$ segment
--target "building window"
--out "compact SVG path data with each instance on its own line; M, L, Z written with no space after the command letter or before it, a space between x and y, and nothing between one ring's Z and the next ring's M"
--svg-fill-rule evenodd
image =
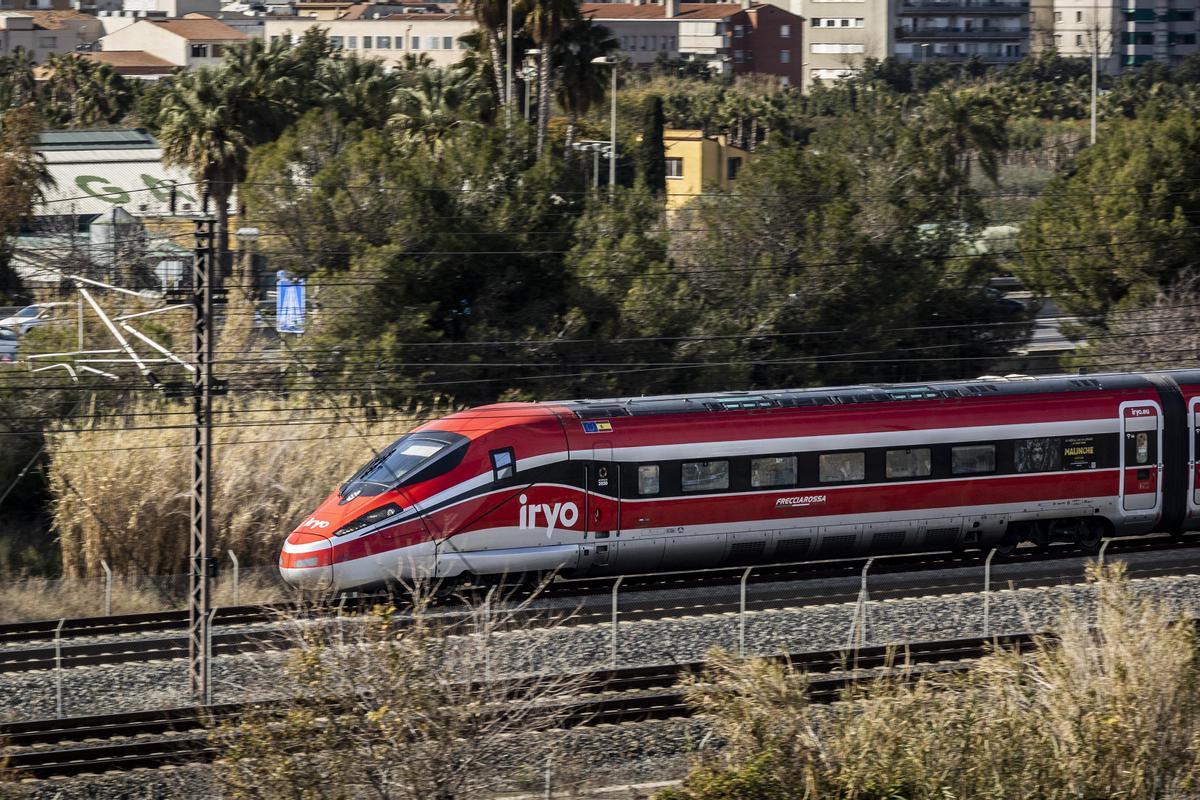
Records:
M1061 48L1062 44L1062 39L1063 39L1062 35L1057 35L1057 34L1053 36L1055 48Z
M665 160L665 167L666 165L665 176L669 178L679 179L683 178L683 159L680 157L667 157Z
M745 63L745 51L741 50L735 50L734 55L734 59L736 63Z
M865 476L865 455L861 452L848 453L824 454L819 456L819 478L821 482L842 482L863 480Z
M742 38L744 35L744 25L734 25L734 38Z
M1083 36L1077 34L1075 37L1075 46L1083 46Z
M780 50L780 62L784 64L790 63L790 56L791 54L789 50Z
M453 37L443 37L443 49L448 50L453 50Z
M758 488L795 485L797 476L797 458L793 456L757 458L751 460L751 487Z
M781 38L790 38L790 25L781 25L779 34Z
M391 49L392 44L391 41L391 37L386 37L382 36L380 37L376 37L376 49Z
M651 495L658 494L660 490L660 467L657 465L643 465L638 467L638 491L639 495Z
M994 445L972 445L968 446L953 447L951 451L952 473L956 475L985 473L994 472L996 466Z
M813 17L811 20L811 27L820 27L822 22L821 18Z
M362 40L362 45L363 49L373 49L373 44L372 37L368 36L364 36Z
M1060 23L1063 21L1062 12L1057 10L1054 14L1054 21Z
M683 492L715 491L729 488L729 461L711 461L709 462L686 462L682 463L681 476L682 480L681 487Z
M420 37L415 35L411 37L411 49L416 50L420 49Z
M742 157L731 157L727 159L727 180L735 180L740 170L742 163Z
M209 46L205 44L192 44L190 48L191 57L196 58L204 58L209 56Z
M931 450L927 448L915 448L885 451L885 475L887 479L914 477L925 477L931 475Z
M1075 22L1079 23L1083 21L1083 12L1081 11L1076 11L1076 17Z
M357 49L358 45L358 36L348 36L347 39L347 49Z
M57 39L55 36L39 37L39 47L45 49L51 49L57 47Z

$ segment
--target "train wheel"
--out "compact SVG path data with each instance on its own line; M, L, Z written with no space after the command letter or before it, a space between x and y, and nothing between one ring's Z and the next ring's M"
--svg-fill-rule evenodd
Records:
M1099 552L1103 539L1106 533L1106 526L1101 522L1094 519L1081 519L1076 521L1075 532L1075 537L1077 545L1086 552L1094 554Z
M1003 558L1012 556L1016 551L1021 539L1021 530L1017 525L1011 525L1007 530L1002 540L996 546L997 555Z
M1052 524L1043 520L1039 520L1032 523L1029 539L1040 551L1045 551L1049 546L1052 541Z

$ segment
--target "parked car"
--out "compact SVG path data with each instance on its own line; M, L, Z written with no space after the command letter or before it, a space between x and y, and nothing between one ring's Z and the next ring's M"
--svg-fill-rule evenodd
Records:
M15 331L6 327L0 327L0 363L12 362L16 360L18 347L18 337Z
M71 303L55 302L30 305L23 307L13 315L0 319L0 328L8 328L15 331L20 335L26 334L30 329L46 322L53 314L54 307L72 305Z

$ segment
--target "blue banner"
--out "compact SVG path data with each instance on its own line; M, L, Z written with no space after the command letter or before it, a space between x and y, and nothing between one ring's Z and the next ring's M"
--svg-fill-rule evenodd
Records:
M281 333L303 333L305 324L305 283L304 279L293 280L288 278L285 271L277 271L277 291L276 330Z

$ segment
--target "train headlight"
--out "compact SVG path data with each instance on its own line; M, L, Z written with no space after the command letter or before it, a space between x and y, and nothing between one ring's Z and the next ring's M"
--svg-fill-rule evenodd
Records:
M394 503L390 503L366 513L348 523L335 531L334 536L347 535L400 513L401 507Z

